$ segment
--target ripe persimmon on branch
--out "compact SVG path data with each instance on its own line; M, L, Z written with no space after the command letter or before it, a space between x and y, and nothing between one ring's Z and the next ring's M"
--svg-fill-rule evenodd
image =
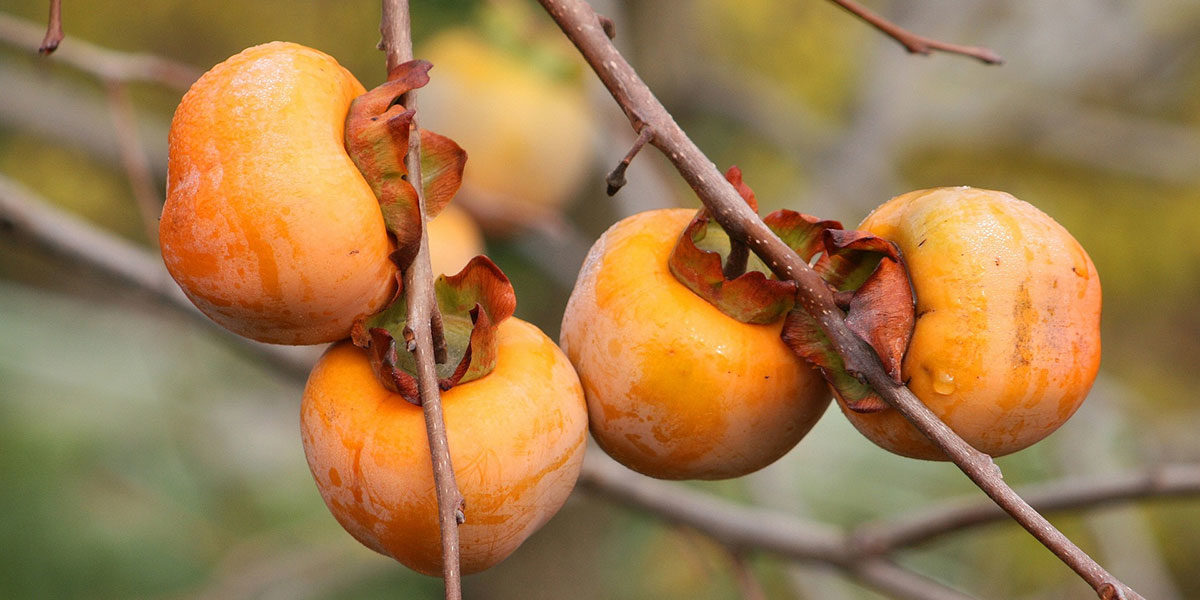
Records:
M749 246L780 279L795 281L799 289L795 301L814 319L850 372L868 383L880 396L942 450L983 491L1082 578L1103 598L1141 598L1138 594L1114 577L1025 502L1004 482L999 469L990 456L968 445L902 384L889 375L870 346L849 329L832 293L813 269L766 226L697 146L690 140L610 40L614 28L583 0L538 0L600 78L640 136L648 127L650 142L666 156L731 238Z

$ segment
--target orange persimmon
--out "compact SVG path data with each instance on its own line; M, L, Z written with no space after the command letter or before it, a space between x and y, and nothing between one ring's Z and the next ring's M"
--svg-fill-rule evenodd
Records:
M644 212L615 224L592 246L564 314L561 345L578 371L586 395L592 434L601 447L618 461L641 473L665 479L718 479L740 476L764 467L788 452L810 429L828 406L830 394L821 376L795 355L779 338L783 319L769 325L746 324L726 315L680 283L667 266L671 250L696 211L678 208Z
M1100 359L1101 286L1094 264L1072 235L1042 211L1003 192L961 187L917 191L901 195L878 207L859 227L898 244L906 261L916 300L916 324L902 367L902 378L920 399L971 445L993 457L1018 451L1044 438L1066 421L1082 403L1097 373ZM885 449L907 457L944 460L944 455L892 408L864 415L842 408L857 430Z
M169 136L167 199L160 224L160 246L168 270L194 304L214 321L243 336L270 343L313 344L346 338L356 317L380 310L393 293L395 268L388 258L392 248L377 199L344 147L344 129L350 102L365 91L362 85L332 58L316 50L290 43L274 42L246 49L205 73L184 96L174 116Z
M561 350L536 327L509 317L497 329L497 360L493 372L441 393L451 458L459 488L465 498L466 520L459 528L463 574L481 571L503 560L560 508L572 489L580 471L586 443L586 410L578 378ZM424 574L437 575L441 573L441 546L436 496L422 408L381 387L363 350L344 342L331 347L316 365L306 385L301 411L302 438L309 465L325 503L341 525L363 544Z

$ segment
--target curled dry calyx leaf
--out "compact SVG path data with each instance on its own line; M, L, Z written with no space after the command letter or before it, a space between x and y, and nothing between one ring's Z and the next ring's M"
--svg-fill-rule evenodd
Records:
M442 319L449 360L436 366L439 386L444 390L479 378L491 372L496 364L496 330L500 323L512 315L515 309L515 294L508 277L486 256L476 256L455 276L440 275L434 282L434 289ZM404 295L398 291L395 301L384 311L361 320L354 327L352 338L356 345L367 350L371 366L383 386L414 404L419 404L415 358L405 342L407 335L408 304Z
M679 281L727 315L742 322L760 324L772 323L787 314L781 338L795 353L820 369L834 390L852 410L870 412L881 410L887 405L857 374L849 372L814 318L795 303L796 283L776 279L752 256L745 269L729 261L746 260L736 255L736 246L703 208L699 210L680 238L669 259L671 271ZM914 325L914 305L910 282L898 249L891 242L864 231L846 231L838 221L823 220L790 210L778 210L764 217L763 222L801 257L808 261L843 302L848 327L873 347L891 376L899 382L901 365ZM757 210L756 198L737 167L731 167L725 175L751 207Z
M401 270L406 269L416 254L422 230L417 192L409 180L405 159L408 152L415 111L405 109L401 102L403 95L428 83L431 62L419 60L403 63L391 71L387 82L353 100L346 120L345 145L348 153L378 198L386 226L395 239L396 249L392 257ZM420 130L422 178L426 217L436 217L455 195L461 185L467 155L453 140L427 130Z
M345 148L377 196L388 232L394 237L396 249L390 257L402 271L407 269L418 252L422 231L419 196L408 176L406 161L416 111L403 108L403 95L428 83L431 63L419 59L401 64L391 71L387 82L355 99L346 118ZM496 362L496 328L515 311L515 295L509 280L491 260L477 255L455 276L441 276L433 283L449 357L436 367L440 387L444 390L490 373ZM408 302L402 291L402 278L397 277L398 289L390 305L378 313L357 319L352 330L353 343L367 351L373 370L384 387L419 405L415 358L409 349ZM467 154L452 140L429 131L420 130L422 185L426 217L432 219L451 201L461 184Z

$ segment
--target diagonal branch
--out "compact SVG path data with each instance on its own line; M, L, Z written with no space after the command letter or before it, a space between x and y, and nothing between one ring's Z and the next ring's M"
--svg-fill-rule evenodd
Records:
M993 51L985 47L965 46L943 42L913 33L880 16L854 0L830 0L844 9L853 14L903 45L908 52L923 55L929 55L934 51L938 51L971 57L987 64L1000 64L1004 62L1003 58Z
M605 34L599 18L589 5L581 0L538 0L578 49L625 113L636 130L647 124L656 131L651 143L666 156L731 238L743 240L779 278L793 280L798 284L797 304L814 318L848 368L866 380L891 405L940 448L982 490L1083 579L1103 598L1141 598L1109 573L1009 488L991 457L969 446L904 386L893 381L868 345L845 326L844 313L836 306L832 293L813 269L766 227L698 147L690 140Z
M447 600L461 599L461 574L458 525L465 520L463 497L457 486L451 460L436 371L437 347L444 347L444 342L436 342L435 337L441 339L441 318L434 294L432 269L429 256L428 228L425 223L425 200L421 182L420 135L410 135L406 164L410 178L417 193L421 223L421 236L418 254L404 274L404 292L407 297L409 328L413 335L409 349L414 355L417 368L418 389L424 414L435 482L442 544L442 572ZM388 72L413 58L409 5L407 0L383 0L380 47L385 51ZM416 109L416 91L411 91L402 99L405 109Z

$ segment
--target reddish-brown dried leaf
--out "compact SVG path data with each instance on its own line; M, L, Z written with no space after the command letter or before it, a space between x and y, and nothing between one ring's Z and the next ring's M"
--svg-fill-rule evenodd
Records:
M463 173L467 158L466 152L450 138L422 129L420 133L421 137L421 170L426 216L431 219L437 216L450 202L461 186Z
M348 153L378 198L386 227L396 240L396 250L392 257L401 270L406 269L416 253L422 231L417 192L409 180L405 159L408 152L414 112L404 108L400 101L404 94L428 83L431 64L426 61L409 61L393 69L387 82L361 95L352 102L346 122L345 145ZM421 130L422 191L425 197L426 215L432 219L449 203L461 185L466 153L450 139L435 133Z
M443 390L486 375L493 370L497 356L496 329L503 320L511 316L515 309L515 294L508 279L491 260L483 256L476 256L458 274L451 276L441 275L433 284L442 317L448 360L437 367L439 385ZM410 402L418 404L415 357L404 346L404 334L407 323L408 310L406 298L400 294L388 308L356 325L353 337L354 343L366 349L379 379L386 388L405 397Z
M762 272L754 270L746 271L742 263L736 270L740 273L735 277L727 277L721 251L702 249L700 244L717 249L728 242L728 236L702 207L681 234L668 260L668 266L677 280L728 316L746 323L765 324L777 321L792 305L795 288L794 282L776 280ZM736 167L731 167L725 175L752 208L757 205L753 191L743 181L741 171Z
M846 324L855 334L869 343L879 356L885 368L894 381L902 383L901 371L902 363L914 326L915 315L911 289L906 270L901 263L890 257L884 257L864 284L857 289L851 299Z
M835 352L830 341L814 318L802 307L797 305L786 316L781 334L782 339L794 353L819 369L833 391L848 408L857 412L877 412L887 407L886 403L878 395L871 386L848 371L840 355Z
M724 173L726 180L730 182L750 207L757 213L758 209L758 205L755 193L744 181L742 172L738 166L732 166Z

